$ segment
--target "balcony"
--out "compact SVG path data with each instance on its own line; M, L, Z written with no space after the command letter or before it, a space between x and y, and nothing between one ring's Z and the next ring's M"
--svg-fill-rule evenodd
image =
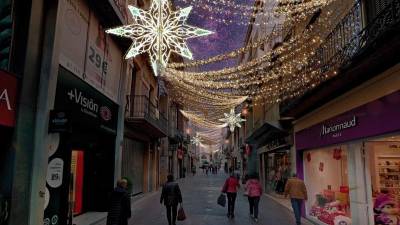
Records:
M125 117L126 123L139 132L142 132L148 136L152 138L159 138L166 137L168 130L168 123L166 117L161 113L159 111L156 105L152 103L148 97L143 95L136 95L134 96L128 95L126 100Z
M378 75L392 66L398 63L400 57L398 53L400 49L399 35L400 23L400 0L386 0L381 9L372 13L368 13L369 4L375 5L375 1L362 1L358 0L347 14L336 26L325 39L322 45L316 50L315 55L309 64L309 68L304 68L306 73L317 70L317 74L327 75L327 77L321 76L321 83L315 88L310 90L300 97L283 102L280 106L280 112L287 117L300 117L328 102L332 100L340 93L344 93ZM337 75L332 77L333 70L337 71ZM366 19L364 15L369 15Z
M369 48L374 46L380 37L391 31L395 31L398 27L400 20L400 0L393 0L384 8L364 25L363 19L364 9L362 1L358 0L348 13L336 26L326 38L323 45L318 49L311 65L314 65L313 68L317 68L323 73L327 72L333 68L343 68L352 63L354 59Z

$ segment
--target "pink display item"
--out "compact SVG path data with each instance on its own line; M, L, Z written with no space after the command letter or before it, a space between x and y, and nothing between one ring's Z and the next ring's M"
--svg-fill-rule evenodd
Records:
M386 205L397 205L397 204L389 194L380 194L376 199L375 201L374 208L377 209L383 208Z

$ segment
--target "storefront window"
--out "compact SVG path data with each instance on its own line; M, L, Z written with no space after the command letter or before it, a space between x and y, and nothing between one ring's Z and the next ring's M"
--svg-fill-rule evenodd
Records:
M350 224L351 222L348 179L347 154L347 148L344 146L337 146L323 149L305 151L304 154L305 180L308 191L309 198L306 204L306 215L323 224L335 225L338 224Z
M268 153L267 156L268 156L267 161L267 174L268 172L267 179L267 189L266 189L268 193L283 194L285 185L287 181L287 180L290 176L290 156L289 151L282 151L284 152Z
M371 176L372 196L374 212L374 221L376 225L396 225L400 224L400 211L399 207L400 203L400 141L391 141L390 138L381 141L367 142L367 149Z

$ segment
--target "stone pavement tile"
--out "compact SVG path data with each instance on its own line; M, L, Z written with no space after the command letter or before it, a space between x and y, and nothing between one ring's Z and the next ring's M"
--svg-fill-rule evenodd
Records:
M258 223L253 222L249 215L247 197L243 196L243 192L238 193L235 212L235 217L232 221L226 217L226 213L227 209L216 204L217 199L220 194L220 191L226 177L226 174L212 175L207 175L199 174L194 177L188 177L179 181L183 196L183 206L188 218L184 222L178 221L176 225L250 225L254 224L263 225L295 225L293 215L288 209L268 198L262 197L260 204L260 214ZM130 221L129 225L168 225L166 218L166 214L164 206L159 203L160 191L149 195L133 203L132 208L132 213L133 217Z

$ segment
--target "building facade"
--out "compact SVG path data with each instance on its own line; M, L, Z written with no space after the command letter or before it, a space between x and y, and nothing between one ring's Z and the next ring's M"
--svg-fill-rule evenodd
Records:
M357 224L381 224L386 215L382 211L380 202L384 197L395 204L399 203L399 166L398 137L399 129L398 118L400 113L398 109L400 84L399 75L399 65L400 59L396 53L399 49L399 30L400 14L394 9L399 6L399 1L360 1L350 3L335 27L326 37L316 56L319 60L321 68L329 73L329 65L338 65L337 75L321 84L316 88L293 100L281 104L281 114L294 119L293 128L296 152L296 169L298 176L304 180L308 189L309 199L304 206L304 216L317 224L326 224L339 222ZM344 32L347 28L351 32Z
M11 12L4 20L11 30L4 33L2 28L2 47L7 48L8 53L2 49L1 64L1 91L1 133L9 142L5 143L1 142L1 177L0 224L64 224L73 223L80 224L80 218L96 214L97 221L87 220L89 224L105 219L107 207L107 195L115 187L115 182L121 175L121 149L123 133L125 94L123 84L132 71L132 66L123 59L126 43L116 41L105 34L104 29L127 22L126 13L115 1L103 1L94 3L90 1L40 1L5 1L6 5L1 4L2 15ZM10 44L3 46L4 40L8 40ZM104 9L113 8L111 12Z

